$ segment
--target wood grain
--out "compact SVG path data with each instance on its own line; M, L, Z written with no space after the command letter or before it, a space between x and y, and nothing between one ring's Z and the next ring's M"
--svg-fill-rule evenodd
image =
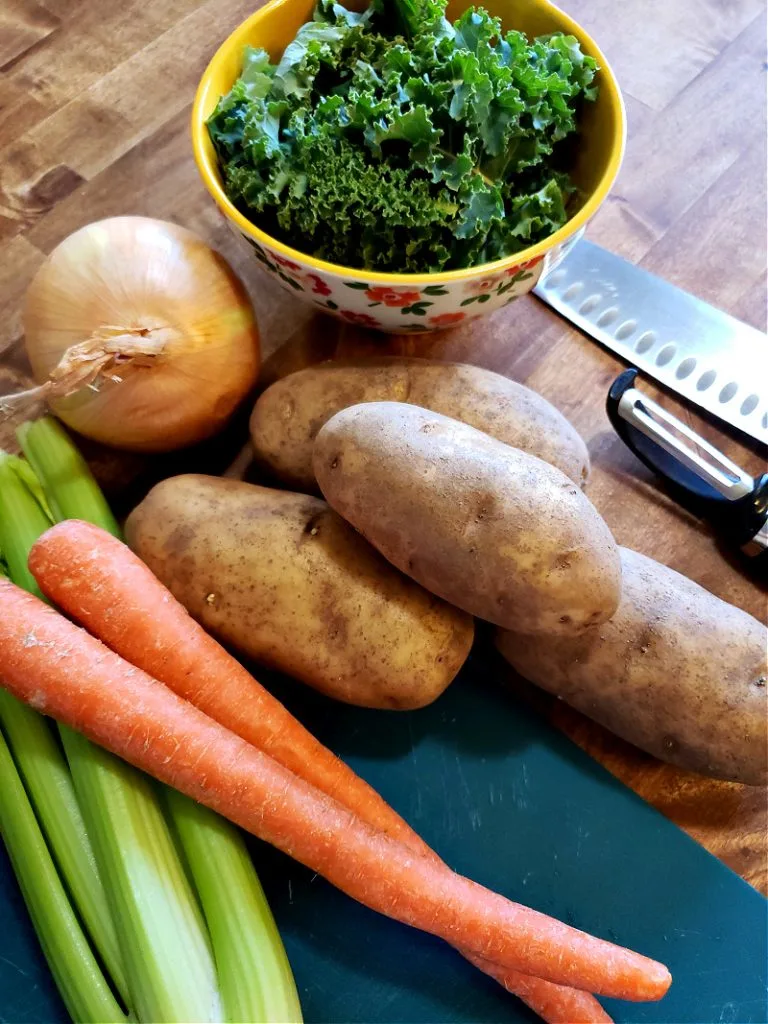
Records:
M120 0L4 0L0 17L0 391L12 390L30 379L23 351L20 307L26 287L45 257L65 235L91 220L115 214L140 213L177 221L197 231L225 254L246 282L258 311L265 349L264 383L302 365L338 354L388 351L470 361L527 382L560 407L588 440L595 467L589 493L620 541L657 558L760 618L766 615L766 596L721 549L707 529L670 502L610 430L603 409L605 392L622 365L530 297L487 320L437 336L381 339L325 319L289 299L244 256L197 179L187 134L192 92L208 58L223 39L257 5L251 0ZM765 16L762 0L570 0L564 4L598 39L624 86L629 120L628 150L619 181L590 228L591 238L765 330L766 315ZM624 781L760 890L768 891L766 792L705 780L660 764L540 693L530 695L553 721ZM224 466L235 457L240 421L219 445L151 463L85 447L118 507L127 507L153 478L181 467ZM762 465L761 454L651 387L649 391L754 472ZM0 446L14 447L13 420L0 421Z

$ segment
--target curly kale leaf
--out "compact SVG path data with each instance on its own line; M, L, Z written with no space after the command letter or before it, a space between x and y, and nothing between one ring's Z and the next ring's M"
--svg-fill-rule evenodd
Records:
M575 37L555 35L529 41L520 32L503 32L500 22L481 9L470 8L452 25L445 19L445 0L375 0L364 13L352 12L333 0L320 0L312 21L303 26L275 65L263 50L246 47L241 76L207 122L229 197L244 213L269 232L300 249L350 267L419 272L469 266L506 256L548 236L565 222L573 187L562 167L562 141L577 132L580 104L595 97L595 60L583 54Z

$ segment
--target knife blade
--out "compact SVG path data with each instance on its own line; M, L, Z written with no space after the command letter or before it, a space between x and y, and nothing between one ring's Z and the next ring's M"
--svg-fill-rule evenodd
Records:
M534 294L592 338L690 402L763 443L768 445L768 336L681 289L593 243L582 239L534 289Z

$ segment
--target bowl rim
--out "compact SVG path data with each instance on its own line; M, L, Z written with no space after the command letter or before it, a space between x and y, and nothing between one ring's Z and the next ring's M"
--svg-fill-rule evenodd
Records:
M582 229L605 199L616 178L623 158L627 131L625 106L616 78L608 61L589 33L563 10L548 0L528 0L543 8L549 8L564 25L564 30L576 37L584 49L598 60L600 87L606 96L619 130L611 142L610 154L598 183L585 203L561 228L540 242L496 261L454 270L431 272L393 273L346 266L314 257L271 236L245 217L228 198L218 177L213 148L208 142L205 107L212 89L212 81L219 65L228 59L236 38L254 34L259 23L293 0L270 0L237 26L218 47L202 75L196 91L191 114L191 131L194 159L205 187L223 214L251 239L274 250L284 257L325 273L348 278L363 278L373 283L396 285L413 285L426 279L435 283L447 283L494 275L543 256Z

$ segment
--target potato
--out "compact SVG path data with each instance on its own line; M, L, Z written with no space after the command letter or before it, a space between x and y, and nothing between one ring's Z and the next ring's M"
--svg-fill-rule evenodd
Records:
M328 503L355 527L390 561L436 595L485 620L524 632L570 634L610 617L617 608L620 591L619 551L604 521L573 481L542 460L511 447L466 424L408 404L386 402L357 405L337 413L319 430L314 449L314 472Z
M550 403L526 387L493 372L465 364L395 357L329 362L293 373L269 387L257 400L251 419L251 436L258 461L281 481L300 490L314 491L315 481L312 466L312 444L320 428L332 415L346 407L363 402L393 400L420 406L463 421L506 443L530 453L559 468L581 486L590 473L587 446L568 421Z
M678 573L634 551L622 548L623 586L621 606L611 620L576 638L534 638L499 630L496 643L504 657L526 678L561 698L623 738L664 761L714 777L756 785L766 783L768 758L766 689L768 630L750 615L725 602Z
M129 544L205 628L222 640L255 660L286 673L339 700L368 707L404 709L428 705L447 687L465 661L473 640L473 619L439 600L396 571L321 499L200 475L184 475L160 482L131 514L125 527Z

